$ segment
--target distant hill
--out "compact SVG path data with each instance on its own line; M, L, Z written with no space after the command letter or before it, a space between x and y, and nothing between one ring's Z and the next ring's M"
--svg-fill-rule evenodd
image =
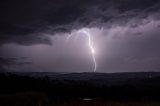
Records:
M147 78L158 77L160 76L160 72L132 72L116 73L94 73L90 72L78 73L66 73L50 72L15 72L12 74L16 74L22 76L40 77L48 77L52 79L59 79L74 80L98 80L96 79L101 80L116 79L124 79L139 78Z
M126 83L126 81L138 79L149 79L153 78L160 77L160 72L132 72L116 73L95 73L90 72L76 73L64 73L60 72L62 73L54 72L23 72L25 73L21 72L15 72L14 74L22 76L28 76L36 78L46 78L46 77L50 79L51 80L73 80L77 81L75 80L87 81L91 81L98 84L114 85Z

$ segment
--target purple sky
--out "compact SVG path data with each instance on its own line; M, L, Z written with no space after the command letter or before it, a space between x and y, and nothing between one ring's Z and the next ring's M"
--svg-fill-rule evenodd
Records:
M95 57L97 64L97 72L130 72L153 71L159 71L160 69L160 1L156 0L135 0L134 2L131 0L107 0L109 1L101 0L73 0L69 3L64 0L41 0L37 2L31 0L25 1L16 0L15 2L10 0L1 2L4 6L1 12L3 15L0 19L0 67L6 71L15 71L26 72L30 71L53 72L93 72L93 68L94 66L90 49L89 48L87 38L85 34L79 33L79 31L85 28L89 30L91 36L91 40L95 50ZM72 36L68 41L67 38L70 34Z

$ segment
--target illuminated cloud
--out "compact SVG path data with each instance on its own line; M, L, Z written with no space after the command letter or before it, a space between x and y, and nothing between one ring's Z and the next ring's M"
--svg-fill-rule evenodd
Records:
M93 67L92 60L86 39L82 37L76 37L79 30L85 28L89 29L90 33L93 37L94 46L96 53L95 57L98 64L98 68L97 71L102 72L135 71L144 71L148 70L157 71L160 69L159 65L160 61L160 51L159 47L160 43L159 29L160 23L160 0L88 0L50 0L41 0L37 2L32 0L27 0L23 1L19 0L14 1L10 0L5 0L0 3L0 13L2 14L0 18L0 55L3 57L15 56L16 57L28 57L31 59L32 63L29 70L36 71L77 71L75 72L90 71ZM75 36L70 39L66 45L66 39L68 35ZM23 67L18 69L27 70L27 67L23 68Z

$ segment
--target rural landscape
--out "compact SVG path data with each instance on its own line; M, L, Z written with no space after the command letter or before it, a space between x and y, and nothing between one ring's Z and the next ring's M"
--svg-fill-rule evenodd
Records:
M145 73L116 73L112 74L98 73L12 73L0 74L0 81L1 85L0 92L0 104L4 106L28 106L26 105L35 106L92 106L148 106L160 106L160 90L159 92L160 87L159 83L160 79L160 73L152 72Z

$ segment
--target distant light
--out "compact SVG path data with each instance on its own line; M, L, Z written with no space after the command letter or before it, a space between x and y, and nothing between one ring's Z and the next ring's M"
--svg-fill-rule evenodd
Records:
M90 98L82 98L82 100L86 101L90 101L94 99Z

